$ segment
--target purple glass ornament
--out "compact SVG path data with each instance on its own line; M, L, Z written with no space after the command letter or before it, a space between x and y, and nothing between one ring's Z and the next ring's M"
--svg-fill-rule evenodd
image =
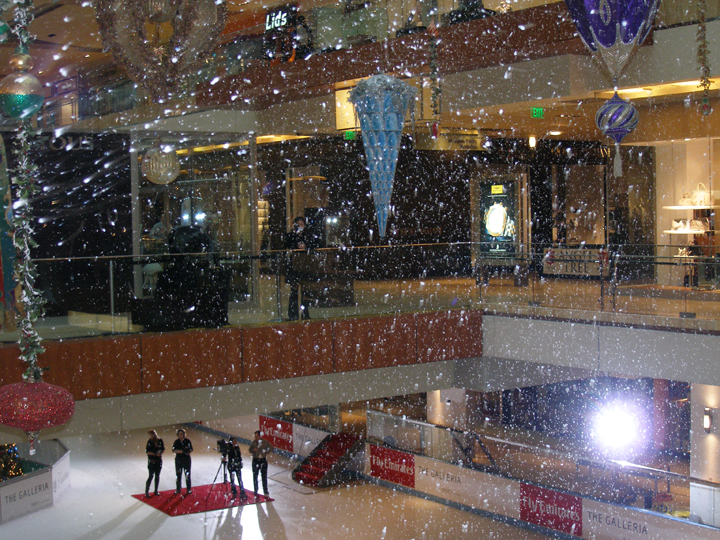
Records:
M597 127L607 136L611 137L618 145L625 136L634 130L638 123L639 119L639 115L637 110L633 104L622 99L615 93L611 99L607 101L598 109L595 119Z
M630 60L649 33L660 2L660 0L564 0L581 38L593 55L607 72L614 84L627 66Z
M622 176L622 163L620 155L620 144L626 135L633 131L637 125L639 120L639 115L637 110L633 104L622 99L615 93L612 98L604 103L597 112L595 119L597 127L607 136L611 137L615 142L615 156L613 166L613 172L616 177Z

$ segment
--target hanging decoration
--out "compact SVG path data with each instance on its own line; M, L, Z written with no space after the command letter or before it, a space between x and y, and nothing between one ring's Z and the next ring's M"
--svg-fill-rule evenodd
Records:
M370 177L380 236L385 237L387 219L390 207L393 183L405 116L417 91L414 88L401 80L382 74L361 81L350 93L349 100L354 106L360 122L364 148Z
M604 134L615 141L614 173L615 177L622 176L622 164L620 154L620 144L626 135L632 132L639 122L639 113L633 104L620 98L616 92L612 98L604 103L596 113L595 121L597 126Z
M33 245L32 209L29 201L37 192L37 166L32 163L29 157L31 149L37 144L38 140L30 124L30 118L41 106L43 101L34 99L34 93L21 85L12 92L3 92L10 86L5 83L17 74L11 74L0 82L0 102L5 113L18 120L13 151L16 166L9 172L16 199L12 206L13 241L16 252L14 271L22 290L19 300L22 310L22 317L18 326L19 334L20 358L27 365L21 382L0 387L0 424L25 430L30 443L30 453L35 454L34 444L39 430L64 423L71 417L74 410L74 400L66 389L42 382L43 369L38 365L37 356L44 351L34 325L42 313L43 301L41 293L35 288L36 268L31 258L30 250ZM28 46L34 38L27 29L32 20L33 0L16 0L13 21L13 32L19 40L18 52L11 59L11 65L22 72L31 68L32 61L28 53Z
M25 46L20 45L11 57L9 63L14 72L4 78L0 83L0 109L7 116L13 118L29 118L38 112L42 106L44 98L40 82L31 74L27 72L33 68L32 59Z
M612 82L613 87L617 92L617 82L652 28L652 23L656 15L660 0L564 0L581 38L595 59ZM619 154L619 146L622 138L636 126L638 122L620 122L624 129L631 128L623 134L619 133L614 122L599 125L598 120L608 120L607 110L602 115L599 110L595 121L601 131L615 140L616 152L614 171L616 176L622 175L622 166ZM617 111L622 109L616 101L620 99L616 92L610 101L614 103L609 106ZM632 115L625 109L621 117L637 116L637 111Z
M174 181L178 176L180 172L180 164L176 152L172 150L166 152L158 144L156 146L147 151L141 162L141 172L147 177L150 182L160 185L167 185Z
M697 40L698 44L697 53L697 58L700 68L700 85L703 89L700 105L700 112L707 117L712 111L709 98L709 91L711 84L709 79L710 75L710 68L708 58L708 48L706 32L706 17L707 11L706 0L698 0L698 21Z
M440 104L441 90L439 73L438 52L439 43L438 18L438 9L437 2L433 0L430 12L431 22L427 29L428 35L430 71L431 91L431 104L433 116L433 120L431 126L431 135L434 139L438 138L440 130Z
M6 385L0 388L0 424L23 430L27 435L30 445L30 454L35 454L35 444L40 430L64 424L71 418L74 412L74 402L71 394L63 388L40 381L41 382L22 382Z
M154 101L161 102L179 92L181 84L210 57L217 45L226 20L227 8L225 0L98 0L95 5L100 32L104 45L111 50L117 63L125 69L132 80L141 85Z

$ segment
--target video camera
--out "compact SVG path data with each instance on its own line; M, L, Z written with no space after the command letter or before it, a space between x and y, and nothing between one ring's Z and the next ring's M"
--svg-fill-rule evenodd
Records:
M227 455L232 445L232 444L224 439L220 439L218 440L217 441L216 450L222 454L223 456Z

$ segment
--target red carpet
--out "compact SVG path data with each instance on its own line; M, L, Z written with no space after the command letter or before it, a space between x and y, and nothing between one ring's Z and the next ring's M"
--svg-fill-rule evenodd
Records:
M149 499L143 494L131 495L135 498L171 516L175 516L191 514L271 501L272 498L261 495L255 496L251 491L245 490L247 500L241 500L239 496L233 499L229 484L219 484L194 487L191 495L187 495L184 488L181 494L176 495L174 490L163 491L157 496L152 495Z

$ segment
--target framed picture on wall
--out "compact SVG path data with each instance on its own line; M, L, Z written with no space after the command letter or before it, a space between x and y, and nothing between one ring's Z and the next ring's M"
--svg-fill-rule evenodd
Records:
M481 200L481 213L479 217L482 221L480 229L481 233L481 242L480 251L488 253L507 253L514 252L516 247L518 231L518 219L516 195L516 183L514 179L504 176L489 179L480 183L478 187Z

